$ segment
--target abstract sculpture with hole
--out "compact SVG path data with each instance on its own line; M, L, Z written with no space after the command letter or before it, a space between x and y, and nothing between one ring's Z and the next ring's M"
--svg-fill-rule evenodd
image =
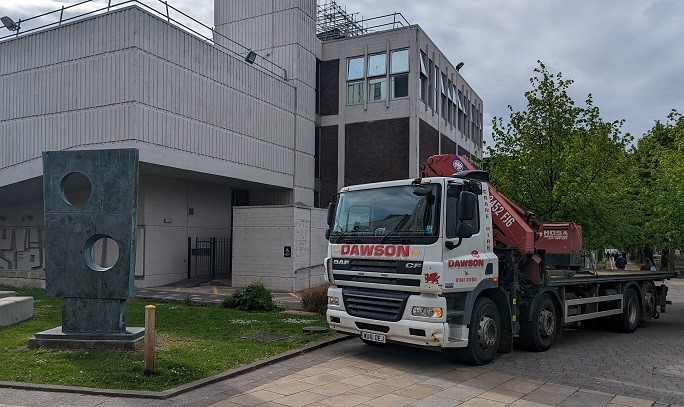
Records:
M142 340L144 328L126 328L126 300L133 296L136 253L137 202L139 164L137 148L101 150L55 151L43 153L45 237L45 267L46 289L48 295L63 297L62 326L36 334L33 346L51 346L44 339L56 341L71 341L71 345L53 347L77 347L96 348L95 342ZM74 346L74 341L86 341L80 346ZM70 181L79 180L76 184Z

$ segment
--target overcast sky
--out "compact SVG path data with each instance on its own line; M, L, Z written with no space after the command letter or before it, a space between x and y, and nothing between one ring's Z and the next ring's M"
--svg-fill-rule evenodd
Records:
M485 140L491 141L491 119L495 116L507 118L509 103L517 111L525 108L523 93L531 87L529 80L539 59L553 72L562 72L565 78L576 81L571 88L571 95L577 104L583 105L587 94L591 92L604 120L626 119L623 130L638 138L658 120L664 121L670 109L684 110L684 0L451 0L447 1L369 0L337 0L339 5L366 18L400 11L410 24L418 24L455 65L462 60L465 64L460 72L483 99L485 115ZM78 1L34 0L0 0L0 16L7 15L16 20L54 10ZM213 26L213 0L169 0L170 4L209 25ZM148 4L159 4L157 0L141 0ZM95 4L106 5L107 0L96 0ZM116 4L125 0L111 0Z

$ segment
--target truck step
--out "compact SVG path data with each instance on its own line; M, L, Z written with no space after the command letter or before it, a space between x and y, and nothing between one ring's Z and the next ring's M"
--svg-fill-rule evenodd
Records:
M0 327L8 326L28 319L32 317L34 301L33 297L24 297L8 296L6 297L0 298Z

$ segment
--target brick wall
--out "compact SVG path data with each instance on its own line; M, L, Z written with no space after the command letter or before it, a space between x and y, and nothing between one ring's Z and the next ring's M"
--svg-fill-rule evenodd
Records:
M419 125L419 162L421 163L427 160L431 156L439 153L439 134L436 129L421 119Z
M345 126L345 186L350 185L399 179L409 178L409 117L403 118L356 123L350 123Z
M338 192L337 177L338 179L338 125L321 127L320 163L320 180L321 184L320 197L320 203L321 207L326 207L330 201L331 196Z
M321 88L320 91L320 115L337 115L339 112L339 59L320 62L320 76L319 83Z

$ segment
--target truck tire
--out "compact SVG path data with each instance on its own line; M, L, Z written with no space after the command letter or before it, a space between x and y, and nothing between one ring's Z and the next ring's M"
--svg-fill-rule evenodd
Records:
M641 308L638 292L632 288L630 288L624 293L623 312L615 316L613 320L613 325L619 332L630 333L635 331L640 320Z
M642 314L641 321L645 322L649 322L653 317L656 313L656 294L654 284L651 282L646 282L642 288Z
M558 328L557 310L554 302L548 294L544 294L536 303L531 316L531 320L521 324L520 336L522 340L522 346L526 349L536 352L541 352L546 351L551 347L556 335Z
M475 302L471 318L469 333L469 343L467 348L462 350L461 355L467 362L478 365L483 365L491 362L496 354L499 346L501 331L501 321L498 309L496 305L491 299L484 297L480 297Z

